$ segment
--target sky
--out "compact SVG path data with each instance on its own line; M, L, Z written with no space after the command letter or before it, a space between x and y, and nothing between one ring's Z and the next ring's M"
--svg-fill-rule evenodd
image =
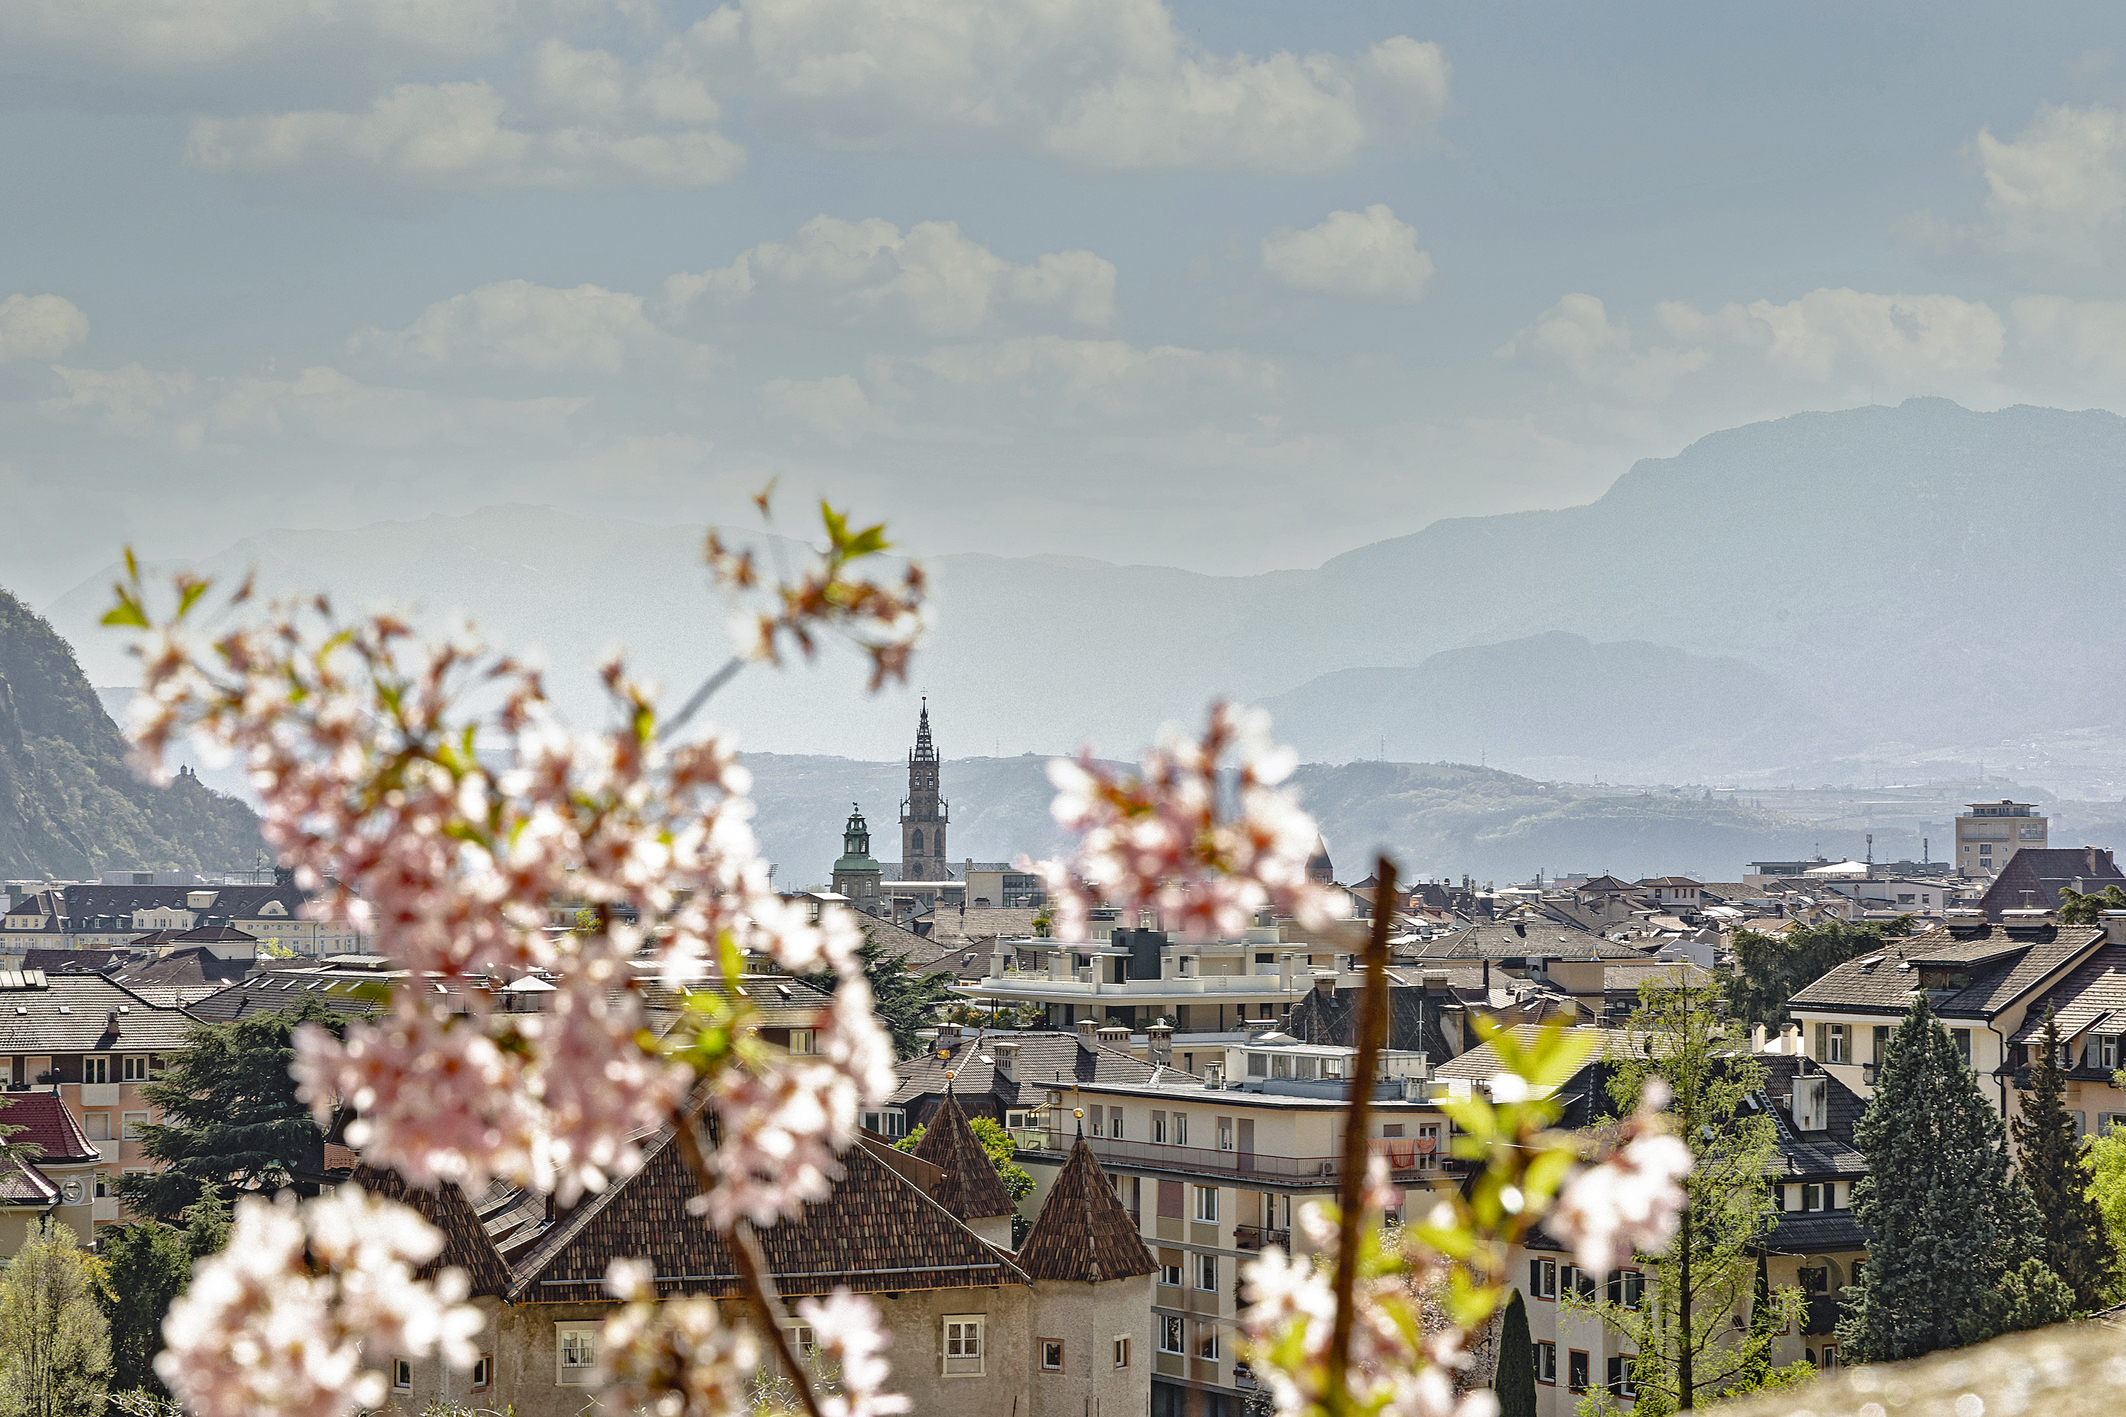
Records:
M788 500L827 495L922 553L1068 554L1237 574L1302 565L1445 518L1587 502L1639 458L1671 455L1705 432L1791 412L1942 395L1972 406L2126 407L2126 18L2121 6L1238 3L1006 0L0 0L0 585L43 605L132 545L151 557L207 556L244 536L529 502L667 524L735 521L770 477Z

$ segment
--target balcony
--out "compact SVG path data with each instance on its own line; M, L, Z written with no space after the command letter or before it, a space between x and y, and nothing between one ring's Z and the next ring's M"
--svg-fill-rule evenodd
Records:
M1275 1246L1290 1251L1290 1230L1251 1225L1236 1225L1234 1231L1234 1243L1236 1248L1243 1250L1260 1250L1269 1246Z
M122 1084L116 1083L85 1083L80 1085L80 1105L85 1106L116 1106L120 1104L120 1091Z
M1094 1137L1084 1138L1102 1164L1246 1179L1297 1183L1334 1181L1341 1169L1341 1157L1295 1157ZM1408 1180L1430 1175L1465 1175L1473 1164L1440 1156L1429 1139L1368 1139L1368 1153L1386 1158L1392 1175ZM1057 1129L1047 1130L1044 1152L1066 1155L1076 1139Z

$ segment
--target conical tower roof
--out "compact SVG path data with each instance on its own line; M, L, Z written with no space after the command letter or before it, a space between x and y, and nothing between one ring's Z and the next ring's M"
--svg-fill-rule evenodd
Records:
M1021 1268L1034 1280L1104 1281L1150 1274L1157 1266L1085 1139L1080 1136L1048 1195L1039 1216L1018 1253Z
M917 1157L941 1167L942 1177L932 1192L933 1198L962 1221L1012 1215L1017 1207L955 1098L949 1092L943 1104L932 1117L913 1152Z

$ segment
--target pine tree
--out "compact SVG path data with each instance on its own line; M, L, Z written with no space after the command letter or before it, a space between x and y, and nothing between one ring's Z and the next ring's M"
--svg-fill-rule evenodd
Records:
M1889 1040L1873 1097L1856 1130L1856 1141L1869 1163L1869 1176L1854 1187L1852 1212L1871 1234L1868 1252L1839 1329L1844 1350L1857 1362L1895 1361L1983 1340L2026 1320L2043 1308L1998 1292L2003 1276L2016 1272L2020 1294L2050 1293L2049 1285L2026 1265L2041 1258L2035 1205L2028 1189L2009 1169L2004 1126L1980 1094L1977 1079L1921 996Z
M90 1290L90 1265L71 1226L45 1218L0 1275L0 1417L100 1417L111 1360L108 1325Z
M97 1296L109 1328L112 1360L111 1387L119 1392L140 1388L159 1395L167 1392L153 1371L153 1360L162 1348L162 1323L172 1301L189 1282L192 1259L183 1233L156 1221L142 1221L102 1232L101 1256L107 1268Z
M2032 1193L2042 1240L2038 1255L2072 1293L2072 1309L2086 1314L2104 1306L2117 1276L2118 1257L2098 1206L2089 1193L2090 1177L2082 1162L2080 1137L2064 1106L2064 1080L2059 1064L2060 1042L2055 1017L2048 1009L2039 1057L2029 1070L2027 1087L2020 1088L2021 1108L2011 1126L2020 1174Z
M1535 1375L1532 1344L1522 1294L1515 1288L1504 1311L1499 1354L1493 1386L1499 1406L1499 1417L1534 1417L1536 1410Z

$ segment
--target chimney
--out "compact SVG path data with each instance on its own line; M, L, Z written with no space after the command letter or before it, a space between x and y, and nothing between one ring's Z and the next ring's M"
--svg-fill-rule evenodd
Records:
M1758 1023L1752 1026L1751 1035L1751 1052L1758 1054L1762 1054L1768 1051L1767 1046L1767 1027L1762 1023Z
M1296 953L1288 951L1280 952L1278 957L1280 980L1280 989L1290 993L1295 987Z
M1127 1026L1117 1025L1108 1025L1097 1028L1096 1037L1101 1045L1125 1052L1129 1051L1131 1044L1131 1030Z
M1205 1065L1204 1074L1207 1087L1214 1089L1221 1089L1223 1085L1224 1066L1223 1062L1210 1062Z
M1170 1066L1172 1061L1172 1027L1160 1021L1147 1027L1147 1043L1148 1061L1155 1066Z
M1090 1018L1076 1020L1075 1027L1081 1047L1089 1049L1096 1045L1098 1021Z
M1797 1023L1790 1023L1782 1027L1779 1047L1776 1051L1782 1054L1799 1057L1803 1055L1801 1026Z
M996 1076L1007 1082L1016 1082L1017 1057L1021 1046L1018 1042L997 1042L992 1047Z

